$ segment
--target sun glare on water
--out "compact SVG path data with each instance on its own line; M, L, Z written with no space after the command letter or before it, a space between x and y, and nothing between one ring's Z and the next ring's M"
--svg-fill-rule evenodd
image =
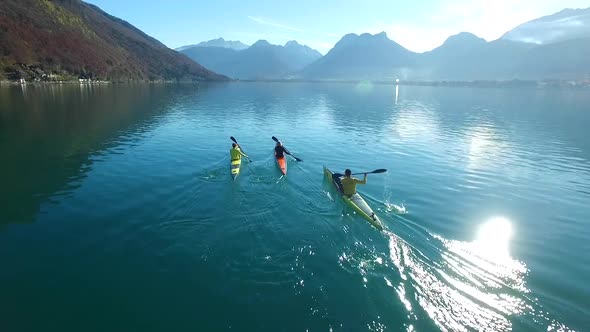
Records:
M509 251L510 241L513 235L512 225L509 219L502 217L495 217L482 224L477 233L477 237L473 244L480 255L492 260L503 260L510 257Z

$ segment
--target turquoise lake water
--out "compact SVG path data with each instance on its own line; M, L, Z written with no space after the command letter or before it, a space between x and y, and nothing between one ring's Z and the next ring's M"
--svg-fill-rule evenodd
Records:
M230 83L193 85L79 86L13 86L0 88L0 331L420 331L588 331L590 319L590 91L564 90L449 88L351 84ZM340 173L349 167L356 173L386 167L388 173L371 175L359 190L387 227L381 233L344 204L321 173L323 164ZM232 182L229 167L230 136L234 136L254 161L244 162L239 177ZM273 134L303 162L289 160L287 177L281 179L273 157Z

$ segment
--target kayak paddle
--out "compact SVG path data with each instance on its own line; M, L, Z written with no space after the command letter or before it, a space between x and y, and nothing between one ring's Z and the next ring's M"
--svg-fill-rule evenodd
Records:
M383 173L387 171L386 169L377 169L375 170L370 172L352 173L351 175L369 174L376 174ZM332 175L339 177L341 177L345 175L340 173L339 173L335 173Z
M239 146L241 150L242 149L238 142L237 141L233 136L230 136L230 139ZM249 162L253 162L252 161L249 157L249 155L247 158ZM246 154L243 150L241 151Z
M283 146L283 147L287 153L288 154L292 156L296 161L301 162L302 160L291 154L286 148L286 147ZM279 143L280 141L274 136L272 136L272 138L275 142Z

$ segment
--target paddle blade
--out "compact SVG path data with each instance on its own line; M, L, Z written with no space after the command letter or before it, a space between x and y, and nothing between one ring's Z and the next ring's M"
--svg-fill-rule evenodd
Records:
M294 156L293 157L294 159L299 162L302 162L303 160Z
M275 142L279 142L279 140L274 136L272 136L272 138Z
M230 138L233 142L237 144L237 143L236 139L232 136L230 136Z

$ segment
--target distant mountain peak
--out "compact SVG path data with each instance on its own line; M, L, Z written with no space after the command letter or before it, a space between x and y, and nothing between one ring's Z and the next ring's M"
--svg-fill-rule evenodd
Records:
M388 38L386 32L381 32L376 34L367 33L363 33L359 35L355 33L350 33L343 36L340 41L336 43L335 47L342 47L356 43L358 41L369 42L373 42L378 41L379 43L383 42L388 43L393 43L398 44Z
M581 10L582 9L566 8L562 10L554 14L554 15L563 14L568 14L568 15L574 12Z
M254 43L251 47L262 47L271 46L271 45L267 40L261 39Z
M451 36L443 43L445 44L466 43L470 43L474 42L479 43L487 43L484 39L479 37L472 33L466 32L460 32L460 33Z
M386 32L384 31L381 32L374 35L375 37L384 38L388 38L388 36Z
M218 47L231 49L238 50L242 50L248 48L249 46L239 41L226 40L222 37L219 38L201 42L197 44L188 45L176 48L177 51L181 51L195 47Z
M554 17L558 17L576 15L582 14L590 12L590 8L566 8L552 15L548 15L540 18L536 20L542 20L553 16Z
M469 32L460 32L456 34L449 37L448 39L456 38L469 39L476 39L480 40L481 38L474 34Z
M358 38L359 36L358 34L354 33L349 33L345 35L341 38L340 42L341 41L352 40Z
M302 73L303 77L310 78L333 79L374 79L395 78L402 74L399 68L411 66L415 63L415 53L409 51L388 37L384 31L376 34L364 33L359 35L352 33L346 35L323 57L306 68Z
M472 50L480 47L488 43L486 40L468 32L461 32L459 33L448 37L442 45L427 53L436 53L441 54L441 53L457 55L458 54L463 54Z
M288 47L303 46L296 41L297 40L292 40L290 41L289 41L283 46Z
M386 33L387 32L382 31L382 32L374 34L368 33L364 33L359 36L359 37L363 38L380 39L389 39Z
M590 8L582 9L575 9L567 8L557 13L539 18L522 24L510 31L504 34L500 39L539 44L546 44L575 39L586 38L590 37Z

